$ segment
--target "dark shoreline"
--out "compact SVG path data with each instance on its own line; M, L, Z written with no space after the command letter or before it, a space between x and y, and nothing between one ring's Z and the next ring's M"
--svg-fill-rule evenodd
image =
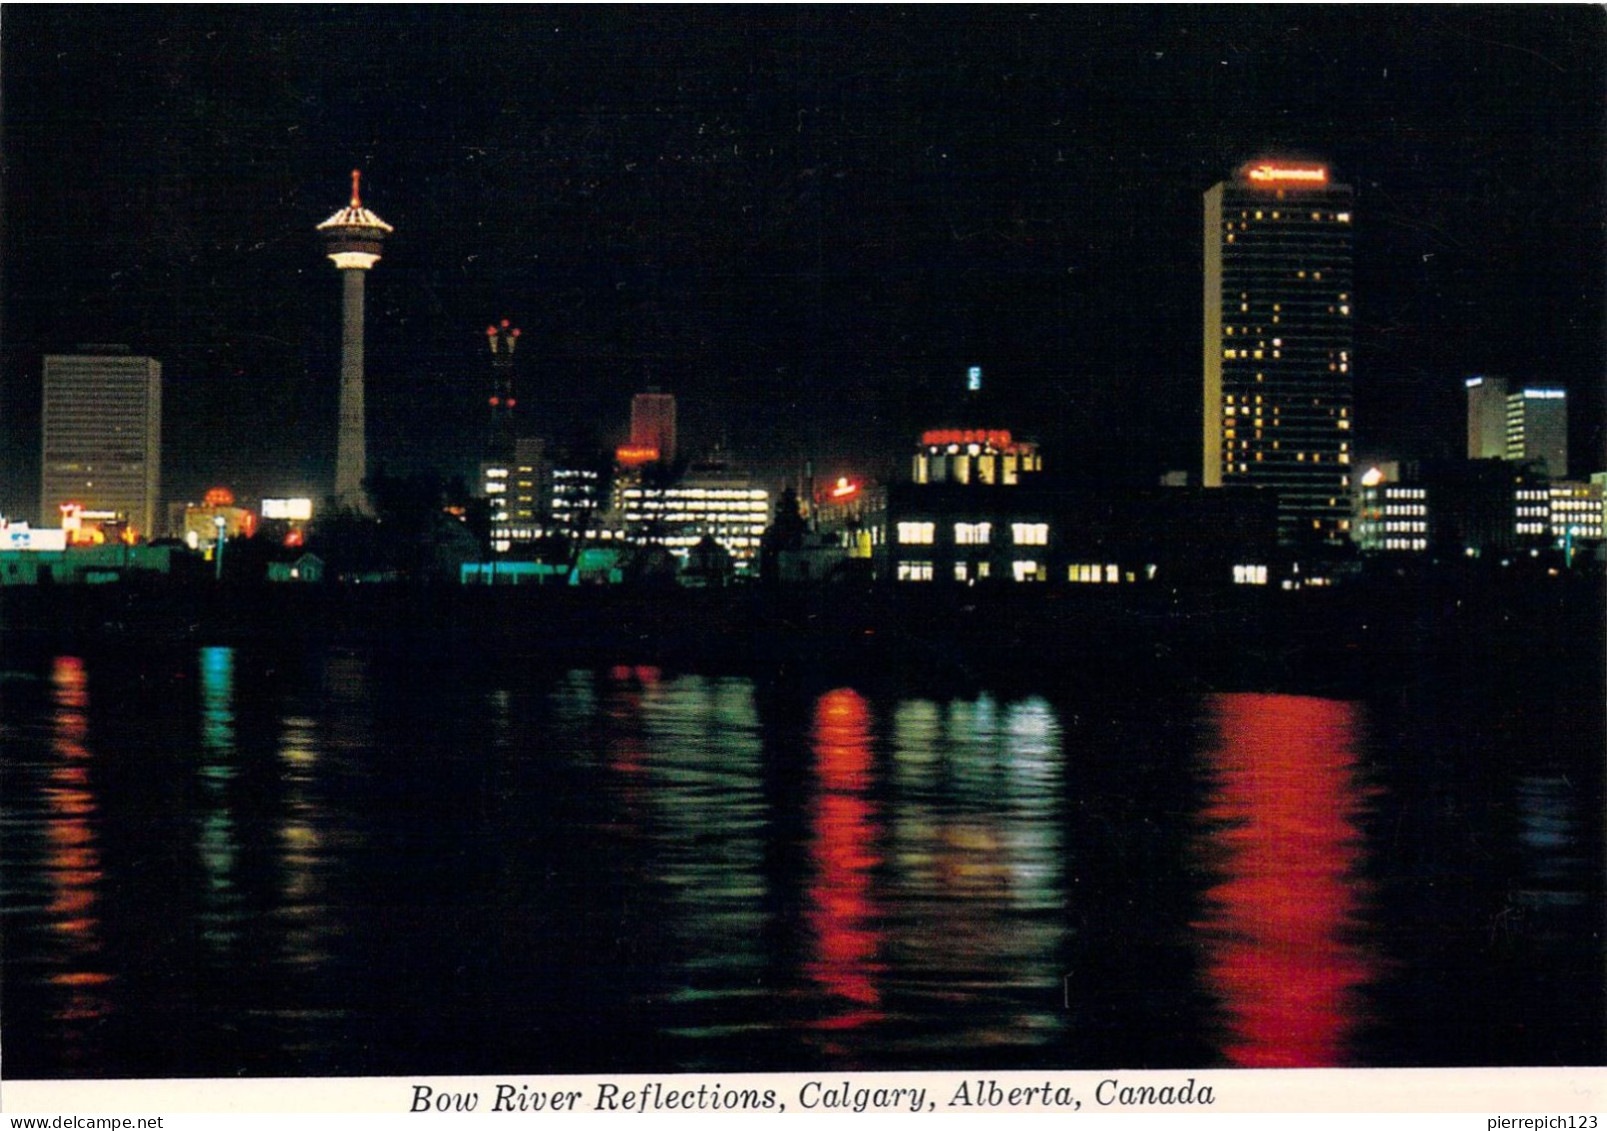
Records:
M493 588L406 585L218 587L131 582L103 586L12 589L0 594L0 648L16 657L63 651L136 654L215 644L282 649L341 647L405 652L427 662L594 666L628 662L814 684L841 681L935 684L948 691L1049 682L1118 688L1154 683L1343 692L1410 680L1423 664L1450 664L1472 682L1564 676L1600 690L1607 614L1599 577L1441 578L1429 576L1365 581L1325 590L1282 592L1250 587L1182 591L1093 587L958 589L892 586L771 592L763 589Z

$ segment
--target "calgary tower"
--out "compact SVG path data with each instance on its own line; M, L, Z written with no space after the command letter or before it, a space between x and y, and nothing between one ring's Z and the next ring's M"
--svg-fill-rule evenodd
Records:
M364 379L364 279L367 271L380 259L383 240L395 229L361 205L359 191L360 171L353 170L350 204L316 227L324 236L327 253L343 279L343 305L339 424L334 495L337 506L367 514L371 512L364 486L366 471Z

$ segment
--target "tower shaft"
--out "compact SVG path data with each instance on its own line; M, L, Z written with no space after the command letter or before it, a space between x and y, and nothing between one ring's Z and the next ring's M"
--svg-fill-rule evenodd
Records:
M343 308L335 494L337 505L367 514L371 511L364 484L366 473L364 367L365 269L348 268L340 271L343 283Z

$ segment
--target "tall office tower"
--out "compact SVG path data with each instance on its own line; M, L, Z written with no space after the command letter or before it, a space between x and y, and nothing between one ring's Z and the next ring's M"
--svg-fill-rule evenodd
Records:
M659 461L666 464L673 463L676 452L676 407L673 395L651 390L634 396L631 411L631 448L639 451L649 449L657 451Z
M41 526L56 526L62 521L61 505L74 502L91 511L116 512L134 536L148 538L156 534L160 483L161 423L161 364L152 358L134 356L123 346L89 346L72 355L46 355L43 360Z
M1524 462L1544 462L1549 477L1560 479L1567 475L1567 406L1566 393L1563 389L1527 387L1507 395L1505 409L1505 457L1509 460Z
M1504 378L1477 376L1466 379L1467 398L1467 459L1506 458L1507 406L1507 386Z
M488 401L490 412L488 443L494 458L511 456L515 438L514 411L517 404L513 367L513 357L521 332L518 327L511 327L509 319L502 319L500 323L487 327L486 336L492 362L492 383Z
M1353 409L1352 312L1352 189L1332 183L1326 166L1262 161L1244 166L1232 180L1217 184L1205 194L1204 396L1204 486L1256 486L1277 492L1281 542L1341 542L1349 531Z
M360 171L353 170L351 203L316 227L324 235L327 253L343 279L343 307L339 423L334 495L337 505L366 513L370 510L363 482L366 476L364 377L364 281L367 271L380 259L383 239L395 229L362 206L359 193Z

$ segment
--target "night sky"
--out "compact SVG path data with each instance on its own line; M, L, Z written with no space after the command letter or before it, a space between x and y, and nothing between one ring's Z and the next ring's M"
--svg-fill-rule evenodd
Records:
M1600 6L1232 8L450 7L7 7L3 29L3 421L0 510L32 517L37 498L40 355L84 342L123 342L165 364L164 495L182 499L222 483L245 495L327 491L333 470L340 284L312 229L347 200L350 169L364 169L364 202L398 230L368 281L369 469L460 473L477 455L490 376L483 327L505 316L521 327L520 406L527 428L582 450L623 440L630 394L655 381L679 397L684 447L721 441L768 475L792 474L811 452L824 472L898 473L917 431L944 416L969 364L982 364L1015 429L1041 439L1048 465L1080 478L1135 483L1199 463L1202 193L1248 159L1274 154L1319 158L1356 191L1357 441L1362 458L1462 453L1464 376L1486 372L1570 389L1575 474L1603 468L1606 18Z

